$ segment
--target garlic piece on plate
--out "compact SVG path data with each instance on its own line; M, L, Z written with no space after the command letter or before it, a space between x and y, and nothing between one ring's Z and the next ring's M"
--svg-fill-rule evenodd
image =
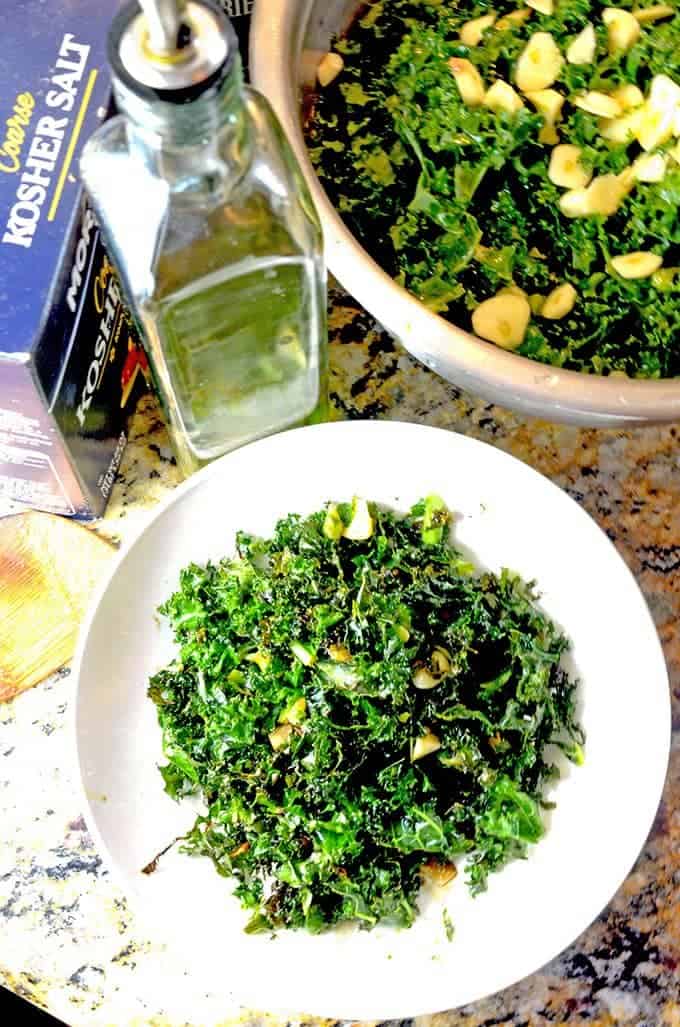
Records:
M672 16L676 13L674 8L666 4L656 4L649 7L632 11L633 16L641 23L646 23L664 19Z
M566 58L568 63L579 65L591 64L595 58L597 43L595 29L590 22L585 27L571 42L566 52Z
M555 127L555 123L559 120L565 97L556 90L552 89L546 89L533 92L525 92L526 97L544 118L544 123L539 132L539 142L554 145L559 142L559 137Z
M588 171L580 164L581 150L578 146L570 144L561 144L554 147L551 154L548 171L548 178L556 185L569 189L579 189L587 186L591 179L592 173Z
M413 744L411 756L411 762L414 762L440 749L441 745L440 739L432 731L428 731L424 734L415 740Z
M560 74L564 60L556 43L551 34L546 32L536 32L530 38L518 59L515 71L515 80L517 85L522 92L533 92L546 89L554 83Z
M573 105L587 112L607 119L617 117L623 113L623 108L619 101L614 98L609 94L597 91L590 91L573 98Z
M489 28L493 26L497 18L497 14L487 14L471 20L465 23L461 28L459 32L459 38L464 45L471 47L477 46L481 42L484 32Z
M282 724L271 732L268 737L271 746L274 751L279 751L287 747L293 733L293 726L289 724Z
M463 58L450 58L448 64L456 82L457 87L464 103L471 107L479 106L483 103L485 95L485 87L479 72L472 62Z
M638 251L612 258L610 263L614 271L621 277L625 279L637 279L649 277L660 268L663 262L663 258L650 252L644 251Z
M559 202L559 206L562 213L566 216L572 218L590 216L593 212L591 208L591 198L587 188L580 188L578 189L570 190L561 196Z
M602 19L607 28L608 42L609 55L628 51L638 40L641 30L639 21L628 11L619 8L609 7L602 12Z
M472 314L472 325L474 333L480 337L494 343L502 348L512 350L520 346L524 339L531 315L530 304L525 296L512 291L504 291L481 303Z
M633 134L645 151L653 151L670 140L674 133L675 127L675 112L672 108L664 111L652 108L648 100L644 105L633 113L638 114L633 130Z
M344 61L341 55L333 52L328 52L322 59L317 69L317 78L321 86L325 88L333 81L337 78L344 68Z
M540 316L553 320L557 320L561 319L571 312L575 305L577 297L577 292L571 283L564 283L551 291L546 298L542 305L540 312Z
M636 181L650 183L657 183L663 180L667 169L668 159L667 154L656 153L654 154L644 154L639 156L632 164L632 171Z
M515 113L521 109L524 105L521 98L511 85L501 79L497 79L488 90L484 98L484 105L495 111L504 111L508 113Z
M424 667L419 667L412 676L412 682L416 689L423 690L432 690L440 684L440 679L433 676L428 669Z

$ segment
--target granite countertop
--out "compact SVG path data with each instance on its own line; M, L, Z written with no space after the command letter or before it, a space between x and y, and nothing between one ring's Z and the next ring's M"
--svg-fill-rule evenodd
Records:
M620 431L584 430L526 419L463 394L416 363L342 294L335 295L331 321L331 394L338 417L402 419L464 432L506 450L551 478L583 505L613 541L643 589L662 640L670 672L674 706L673 748L664 797L652 833L630 876L598 920L554 962L507 991L463 1009L422 1020L423 1027L540 1027L546 1025L680 1027L680 634L680 467L679 426ZM73 1027L210 1027L230 1023L282 1023L263 1012L246 1012L219 996L198 991L185 970L147 937L104 867L86 831L71 774L69 715L74 686L67 669L0 709L0 983L47 1009ZM156 404L150 397L143 399L132 426L130 442L105 520L96 528L114 539L132 538L157 500L174 487L178 479Z

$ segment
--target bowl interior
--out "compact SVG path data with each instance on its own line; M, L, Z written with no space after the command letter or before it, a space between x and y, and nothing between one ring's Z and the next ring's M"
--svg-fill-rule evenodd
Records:
M636 380L620 377L601 377L541 364L488 343L433 313L383 271L344 224L317 177L306 150L301 126L304 90L315 87L317 66L335 34L343 31L363 5L355 0L260 0L255 7L251 37L251 67L254 84L267 96L280 118L300 162L323 225L327 264L340 283L417 359L449 381L486 400L526 413L555 421L603 427L676 420L680 415L680 380Z

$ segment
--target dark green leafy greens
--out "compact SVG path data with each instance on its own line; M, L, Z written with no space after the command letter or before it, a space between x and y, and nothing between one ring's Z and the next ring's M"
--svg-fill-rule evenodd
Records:
M662 182L638 182L613 216L565 217L558 206L562 191L547 178L551 146L538 141L543 119L528 102L515 114L465 106L448 66L450 57L472 60L489 88L498 77L512 83L516 60L534 31L550 32L562 52L589 21L597 27L597 57L591 65L565 64L554 88L566 97L559 126L560 141L580 147L582 165L600 175L621 173L641 151L637 143L610 143L601 136L597 117L572 105L573 97L587 90L608 91L630 82L646 93L653 75L666 74L680 84L680 16L644 24L639 40L626 52L609 55L602 15L607 0L556 0L552 16L533 11L529 20L486 31L479 46L463 46L458 35L463 23L491 12L501 16L521 6L514 0L378 0L334 46L346 62L342 74L317 97L308 124L308 145L318 176L348 226L383 267L430 308L470 331L473 308L511 284L533 297L534 315L518 352L539 361L585 372L652 378L680 376L680 157L671 160ZM663 257L663 268L651 277L631 281L611 273L610 258L634 251L648 251ZM577 290L577 305L564 319L550 320L537 314L540 298L567 281ZM616 8L646 8L654 0L617 0Z
M406 926L413 921L423 865L452 877L454 860L466 853L468 881L474 892L484 889L488 874L525 852L544 833L540 812L544 783L557 774L545 751L551 741L580 763L584 736L575 716L575 686L559 664L568 642L535 604L532 589L511 572L479 573L449 544L448 509L433 495L402 518L361 501L330 506L308 517L291 515L279 522L270 541L238 533L237 557L182 570L179 589L160 609L172 625L180 651L175 661L152 678L148 692L158 709L167 763L161 770L171 796L200 795L207 807L183 842L188 853L210 855L220 873L237 879L236 895L253 914L249 930L302 926L314 932L343 920L370 927L382 920Z

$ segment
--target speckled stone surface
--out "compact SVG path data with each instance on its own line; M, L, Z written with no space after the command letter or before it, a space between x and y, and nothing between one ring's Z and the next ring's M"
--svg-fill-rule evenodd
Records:
M558 959L518 985L473 1006L417 1021L419 1027L511 1027L635 1025L639 1027L680 1027L680 541L680 426L623 431L584 430L525 419L467 396L421 367L339 293L331 317L331 392L338 415L415 421L464 432L508 451L550 477L588 510L616 545L644 590L662 640L671 676L674 722L673 750L664 796L652 833L632 873L599 919ZM87 833L72 780L70 719L74 685L66 670L0 710L0 983L46 1008L73 1027L210 1027L231 1022L281 1024L266 1013L241 1010L231 998L202 992L160 946L151 942L107 873ZM153 506L178 480L156 405L150 398L142 401L107 516L96 529L116 540L133 537Z

